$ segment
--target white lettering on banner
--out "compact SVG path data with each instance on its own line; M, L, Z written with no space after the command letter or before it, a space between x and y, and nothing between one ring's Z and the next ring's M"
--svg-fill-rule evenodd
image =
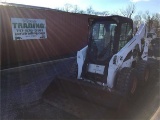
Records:
M11 18L12 29L13 39L14 40L21 40L36 39L45 39L47 38L46 27L46 23L44 19L35 19L19 18Z

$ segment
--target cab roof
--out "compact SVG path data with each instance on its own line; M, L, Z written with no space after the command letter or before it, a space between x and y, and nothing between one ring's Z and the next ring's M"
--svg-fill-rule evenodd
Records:
M133 25L133 23L132 19L125 17L117 15L112 15L114 16L109 16L101 17L103 16L96 18L90 18L89 21L95 23L93 22L102 21L107 21L105 20L110 21L115 21L117 24L122 23L129 22L127 23L132 23Z

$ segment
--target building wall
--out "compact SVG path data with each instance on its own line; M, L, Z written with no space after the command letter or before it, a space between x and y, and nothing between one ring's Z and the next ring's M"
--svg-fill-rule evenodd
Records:
M28 8L9 6L0 6L1 22L1 67L2 69L7 68L28 64L34 63L51 60L64 57L65 56L75 52L83 47L87 44L88 28L88 21L89 15L85 15L69 13L52 10L38 9ZM46 23L47 39L24 40L13 40L12 33L11 18L20 18L41 19L45 19Z

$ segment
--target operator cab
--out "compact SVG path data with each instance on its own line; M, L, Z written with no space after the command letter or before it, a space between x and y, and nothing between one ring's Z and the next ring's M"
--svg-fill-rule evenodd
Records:
M132 37L133 31L133 23L131 19L125 17L117 16L111 16L107 17L103 17L91 19L89 19L90 32L89 35L89 42L88 47L87 56L84 63L83 68L82 77L90 80L97 81L104 83L108 82L107 81L107 77L108 73L109 62L113 55L117 53L120 49L124 47L124 46L133 36Z

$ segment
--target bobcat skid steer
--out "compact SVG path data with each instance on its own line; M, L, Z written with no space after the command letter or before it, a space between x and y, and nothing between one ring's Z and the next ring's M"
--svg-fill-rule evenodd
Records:
M133 21L130 19L125 17L114 15L116 16L112 16L93 18L89 19L89 32L88 45L79 51L77 53L77 57L75 62L72 66L70 71L68 72L69 76L68 77L64 76L59 77L51 83L42 96L48 99L52 94L54 97L51 98L54 99L59 98L54 95L63 93L63 94L80 98L100 105L114 108L118 108L123 102L125 98L132 98L136 92L137 86L146 84L148 80L150 72L150 68L147 61L148 59L148 47L150 43L150 38L146 38L146 29L145 24L141 25L136 33L137 34L133 34Z

